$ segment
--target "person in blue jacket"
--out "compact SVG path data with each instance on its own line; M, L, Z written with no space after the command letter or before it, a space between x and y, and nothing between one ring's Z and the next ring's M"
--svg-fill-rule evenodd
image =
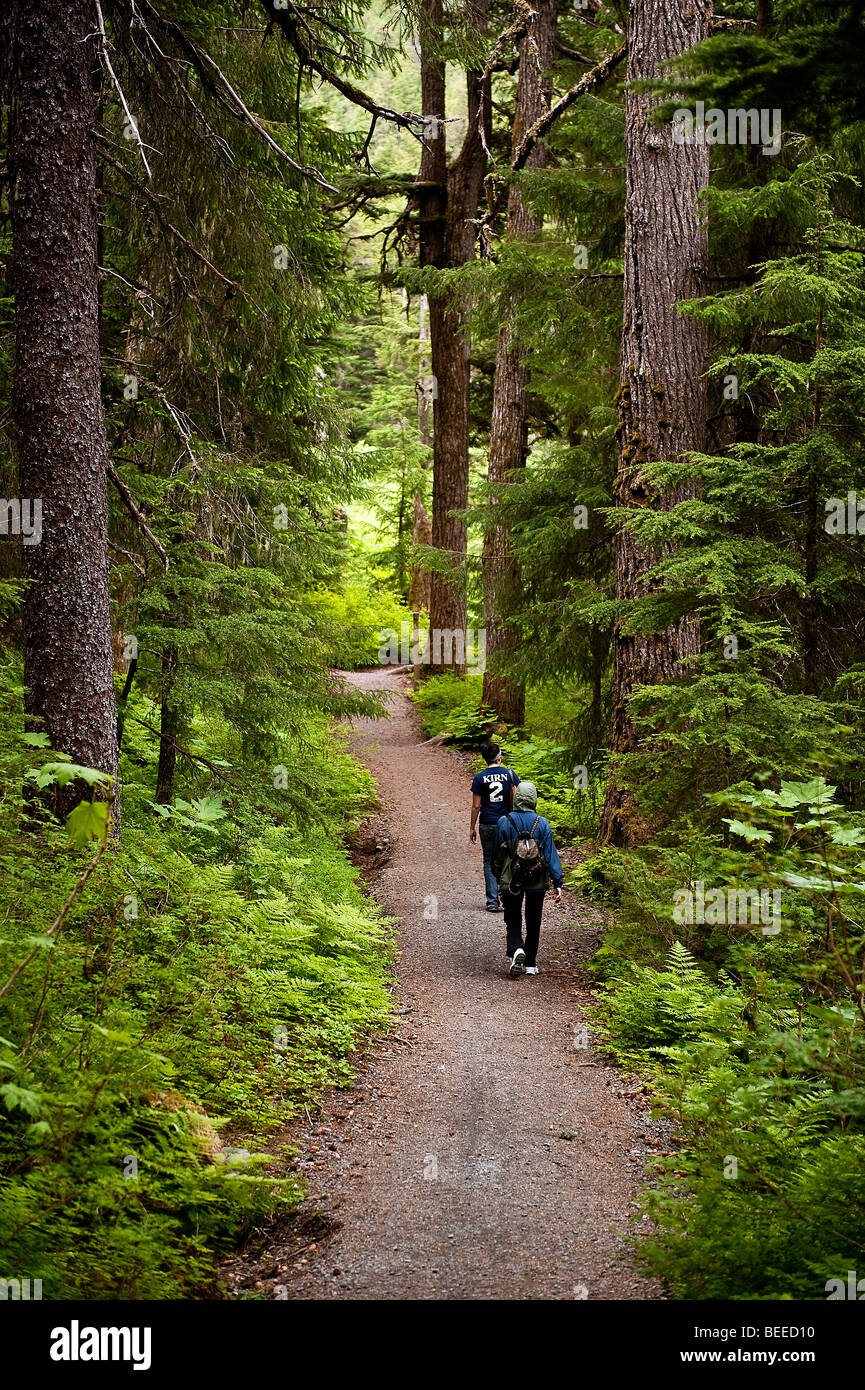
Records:
M562 867L553 839L549 821L536 813L537 791L532 782L520 782L514 792L512 812L498 819L493 856L493 862L504 907L510 977L538 974L537 955L545 894L552 884L555 902L560 900L563 881ZM513 867L513 849L518 837L533 834L546 861L544 867L525 889L513 892L510 886ZM525 903L525 940L523 940L523 903Z

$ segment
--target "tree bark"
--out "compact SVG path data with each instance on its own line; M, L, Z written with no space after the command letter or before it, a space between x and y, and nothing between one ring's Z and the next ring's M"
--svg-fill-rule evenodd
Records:
M422 564L414 564L412 568L408 604L409 610L430 612L430 587L431 575L429 570L424 568ZM432 538L431 520L424 506L419 493L414 493L413 543L416 546L430 546Z
M53 748L116 777L118 758L110 617L107 530L107 443L102 401L98 298L98 240L95 151L94 18L91 0L17 0L14 13L13 94L10 128L15 314L14 410L21 496L42 502L42 542L23 547L25 577L29 581L24 610L26 710L31 726L45 728ZM56 810L63 815L81 798L84 788L73 783L58 799Z
M429 614L431 576L428 568L417 560L412 564L409 596L409 608L413 611L423 610ZM427 295L421 295L419 305L419 339L421 351L419 366L419 376L422 383L427 380L430 364L427 354L429 349L429 309ZM413 546L431 546L432 535L431 521L418 491L414 491ZM431 423L430 402L424 390L418 390L418 426L420 442L430 448L433 443Z
M430 629L438 632L466 630L465 564L467 548L466 522L452 513L465 511L468 504L469 402L470 371L469 343L464 312L451 296L436 294L429 301L432 373L437 386L434 404L432 542L450 572L432 572L430 588ZM421 162L421 180L426 170L438 187L444 178L445 198L440 206L432 189L422 198L421 264L455 268L473 259L475 239L474 219L478 209L487 157L478 130L479 115L489 125L489 90L480 73L471 71L466 73L468 129L459 156L447 169L443 126L435 152ZM427 102L440 100L444 116L444 70L429 73L429 88L423 82L431 65L422 62L424 115L440 113ZM463 673L466 664L460 657L464 644L442 642L443 665ZM475 24L482 24L487 0L480 0L468 9ZM441 0L427 0L429 10L441 25ZM427 241L424 246L424 221Z
M671 459L705 446L705 329L675 308L677 301L702 294L708 236L695 202L709 180L709 149L704 143L674 143L669 124L661 126L649 122L650 96L633 85L657 75L664 63L707 36L711 7L686 0L632 0L629 9L626 145L627 178L623 333L619 400L617 502L621 507L666 509L697 491L693 484L659 496L645 480L645 465L652 460ZM614 669L611 750L614 754L636 749L637 741L628 699L635 691L682 675L681 661L699 652L699 620L688 615L661 633L624 635L620 616L614 635ZM622 604L648 594L654 586L645 576L662 552L649 550L628 530L619 528L615 542L616 597ZM639 843L649 831L637 815L632 795L621 786L613 766L601 823L602 840L618 844Z
M163 670L160 718L160 740L156 787L153 801L158 804L171 805L173 798L177 756L177 740L180 730L180 720L179 711L173 699L173 683L178 664L177 648L167 648L162 655L162 666Z
M514 727L525 723L525 685L502 674L497 663L516 647L516 635L500 621L512 614L519 599L519 580L507 526L498 525L485 532L483 550L484 620L488 668L484 675L482 703L495 709L500 719ZM527 431L527 409L528 365L514 345L514 303L506 305L498 335L492 411L488 479L489 484L509 482L515 470L524 467L528 450ZM517 151L526 133L549 108L551 97L549 74L554 62L557 13L555 0L539 0L520 45L518 82L512 140L512 155ZM527 210L519 188L512 184L509 192L506 229L507 239L538 237L542 223ZM541 140L533 146L525 167L543 167L546 162L546 148Z
M422 383L426 380L430 365L428 356L430 335L429 324L429 305L427 295L421 294L419 302L419 341L420 347L419 376ZM420 442L425 446L432 447L433 441L430 413L430 402L426 393L421 389L418 393L418 426Z

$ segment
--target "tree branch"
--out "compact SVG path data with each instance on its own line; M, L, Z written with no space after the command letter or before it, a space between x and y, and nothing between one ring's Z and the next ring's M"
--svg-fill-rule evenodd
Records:
M582 96L602 84L626 56L626 45L622 44L581 77L525 134L511 161L511 171L516 172L522 169L535 144L544 137L558 118Z
M161 740L165 740L179 753L191 761L200 763L229 786L233 785L231 778L213 763L201 755L193 752L179 744L176 740L169 735L165 735L146 720L129 713L126 717L144 727Z
M177 24L165 16L148 0L140 0L141 5L152 19L172 37L178 46L189 58L202 80L209 86L215 83L228 98L228 105L235 117L241 120L258 135L278 158L290 166L294 172L331 192L337 191L318 171L300 165L279 145L245 104L229 80L209 53L201 47ZM149 33L137 8L137 0L131 0L133 11L145 32Z
M306 66L353 103L380 119L388 121L406 129L420 141L421 137L418 128L424 124L422 116L409 112L398 112L388 107L381 106L366 93L328 67L315 56L316 49L320 51L325 47L309 26L299 8L289 0L280 0L278 8L274 0L262 0L263 6L302 62ZM316 47L312 48L300 34L301 27L309 34Z
M119 161L114 159L106 153L102 153L103 160L121 174L146 196L161 227L180 243L226 285L236 292L242 289L241 284L227 276L211 263L209 259L172 224L164 217L159 207L157 197L148 189Z
M142 514L136 506L129 489L122 481L110 461L107 466L108 476L115 485L128 510L159 557L166 571L169 569L169 560L166 552L147 524Z
M95 0L95 8L100 38L100 46L104 63L116 90L127 119L127 123L134 134L148 178L152 178L152 173L144 151L144 145L139 134L137 122L131 112L124 94L111 62L108 49L108 41L102 12L99 0Z

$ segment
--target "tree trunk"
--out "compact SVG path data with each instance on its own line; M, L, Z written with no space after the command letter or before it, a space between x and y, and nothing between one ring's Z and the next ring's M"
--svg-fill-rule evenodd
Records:
M515 610L519 594L519 577L512 554L508 527L499 524L485 533L483 549L484 620L488 668L483 681L483 703L496 710L501 720L516 727L525 721L525 692L523 684L500 674L496 661L515 648L515 633L500 623ZM491 426L488 483L506 483L525 463L527 452L527 407L528 365L513 345L514 304L506 305L498 335ZM518 83L511 149L515 153L524 135L549 107L551 92L548 75L555 59L556 0L539 0L520 47ZM506 234L509 239L537 237L542 223L526 209L519 187L512 185L509 191ZM526 161L527 167L543 167L547 159L543 141L537 141Z
M408 604L409 609L413 611L423 610L429 613L431 572L420 564L414 564L412 568ZM413 544L417 546L430 546L432 538L431 520L424 506L419 493L415 492L414 499Z
M98 286L93 11L91 0L18 0L14 14L13 93L10 133L15 312L14 412L21 497L42 500L42 542L24 546L24 575L29 582L25 602L25 709L32 727L43 727L55 748L80 762L116 776L118 757L110 618L106 480L107 444L101 392ZM74 783L58 799L56 811L66 814L85 790Z
M430 606L430 570L416 561L412 564L409 597L409 608L413 611L424 610L428 615ZM422 383L427 379L430 366L427 354L429 349L429 309L427 295L421 295L419 303L419 339L421 350L419 365L419 376ZM423 504L420 494L416 491L414 497L413 546L430 546L432 538L431 520ZM433 443L429 398L424 390L418 390L418 426L420 442L430 448Z
M707 36L710 9L684 0L632 0L629 10L626 140L627 179L623 335L619 400L617 500L620 507L666 509L697 491L691 484L659 497L645 480L644 465L652 460L671 459L704 447L706 334L704 328L676 310L676 301L701 295L708 238L695 201L709 179L709 149L704 143L675 143L669 124L658 126L648 120L650 97L633 86L658 74L665 61L695 45ZM681 661L699 652L698 619L688 616L666 630L656 634L623 635L619 618L614 636L614 670L611 750L614 754L632 750L638 745L628 703L633 691L682 675ZM646 574L662 552L647 550L628 530L618 530L615 549L617 601L625 603L652 591ZM604 841L620 844L638 843L648 832L636 814L632 796L617 781L613 767L600 829Z
M466 315L450 296L434 295L429 304L432 373L435 380L433 462L432 542L449 572L432 572L430 590L430 630L464 633L466 629L465 562L468 542L465 521L451 514L467 510L468 501L469 397L470 371ZM472 221L476 215L482 189L486 158L478 129L479 114L488 126L489 112L488 87L477 72L467 72L468 130L460 153L448 171L445 161L444 127L440 131L437 151L421 164L422 180L426 168L437 185L445 172L445 202L433 221L430 217L431 189L422 200L422 215L426 203L427 244L424 248L422 220L421 264L456 267L467 263L474 255L475 231ZM463 644L441 640L442 664L463 673L465 667ZM444 116L444 68L439 89L438 72L429 82L429 100L440 100ZM472 20L482 24L486 1L472 7ZM423 88L424 115L438 114L438 109L428 105L427 86ZM428 0L430 11L435 9L441 23L440 0ZM431 64L422 62L422 84Z
M419 364L419 376L422 383L426 380L430 365L428 355L430 334L429 325L429 307L427 295L421 294L419 302L419 340L421 353ZM431 447L433 443L430 414L430 401L425 391L421 390L418 393L418 426L420 442L425 446Z
M173 799L177 754L177 739L180 727L179 711L173 699L173 685L178 663L177 648L168 648L163 652L162 659L163 674L160 719L160 740L156 788L153 801L158 804L170 805Z

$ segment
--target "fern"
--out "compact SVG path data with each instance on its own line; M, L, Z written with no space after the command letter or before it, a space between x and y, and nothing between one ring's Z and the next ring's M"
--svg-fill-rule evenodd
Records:
M668 969L679 976L683 976L698 968L696 959L693 955L680 941L676 940L670 948L667 959Z

